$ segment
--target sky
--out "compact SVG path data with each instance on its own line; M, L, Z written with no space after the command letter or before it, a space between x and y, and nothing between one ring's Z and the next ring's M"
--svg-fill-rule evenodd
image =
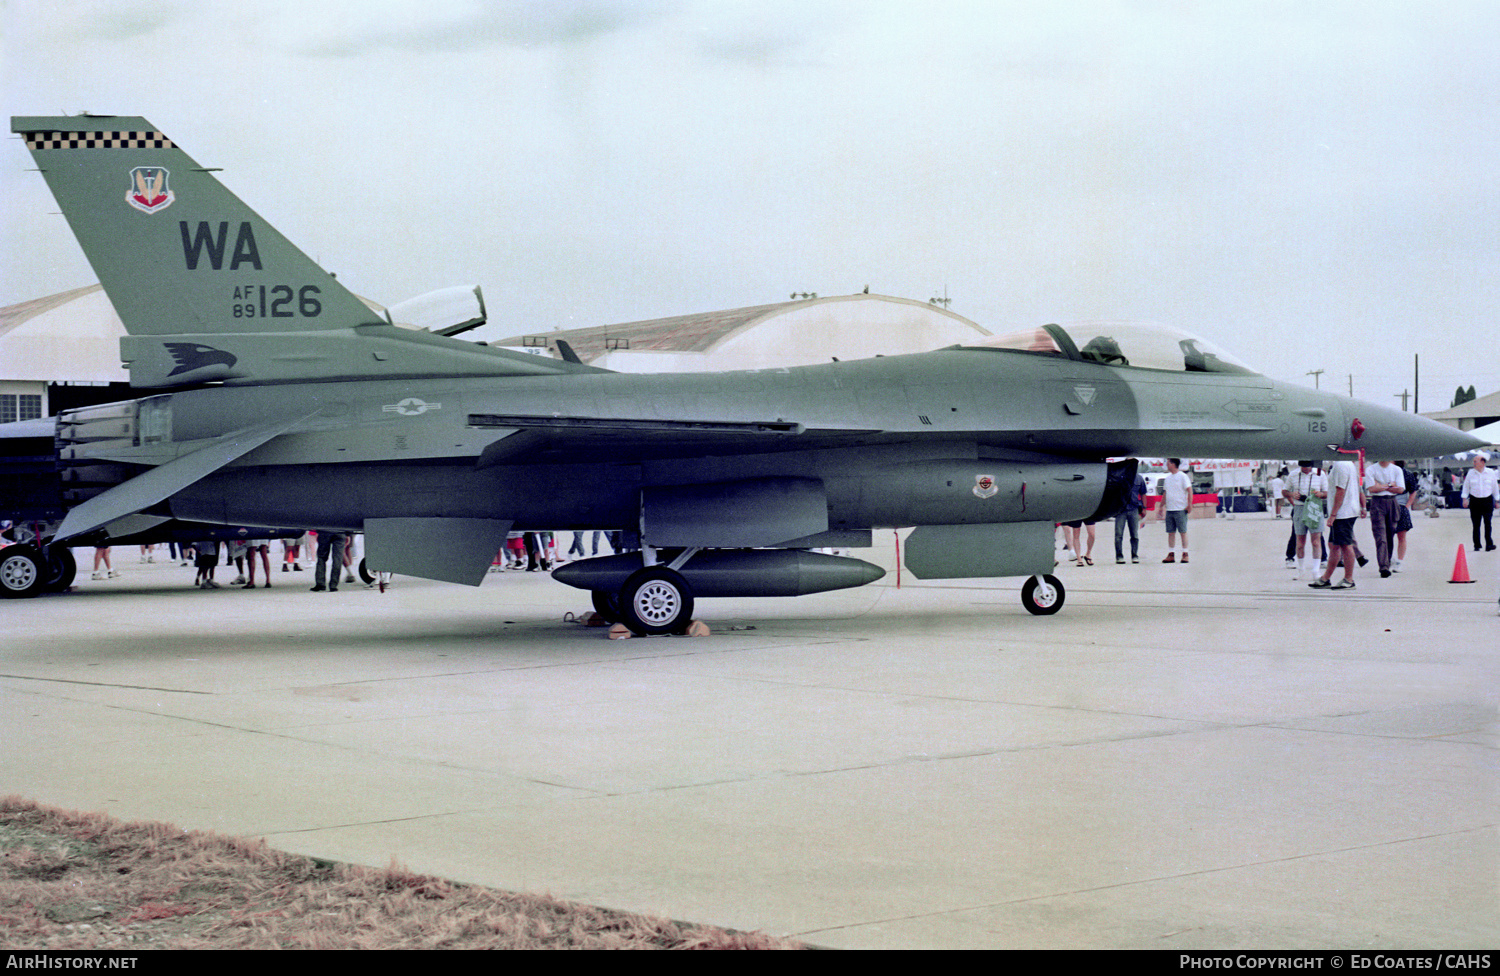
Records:
M764 304L804 292L951 298L951 309L995 333L1051 322L1118 320L1159 323L1201 335L1269 375L1400 407L1420 355L1422 411L1446 408L1457 385L1500 391L1500 184L1500 4L1489 0L1020 0L357 0L0 0L0 93L7 115L142 114L355 292L387 305L450 285L481 285L491 317L478 339ZM19 140L10 139L0 170L5 200L0 307L96 281Z

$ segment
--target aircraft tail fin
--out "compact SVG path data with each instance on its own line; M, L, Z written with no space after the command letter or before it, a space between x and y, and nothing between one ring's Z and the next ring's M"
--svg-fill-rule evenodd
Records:
M329 330L381 323L383 319L317 265L143 117L14 117L11 129L23 138L128 332L135 336Z
M129 335L121 340L121 353L136 387L168 387L214 381L237 384L433 376L522 376L598 370L581 364L531 356L397 327L335 280L149 122L141 117L84 116L76 117L12 117L12 131L23 137Z

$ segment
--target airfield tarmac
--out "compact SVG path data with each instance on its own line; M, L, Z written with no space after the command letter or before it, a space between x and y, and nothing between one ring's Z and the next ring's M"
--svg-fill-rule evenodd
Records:
M1164 566L1161 525L1145 528L1141 565L1114 565L1111 524L1102 524L1093 568L1061 567L1068 603L1056 617L1031 617L1019 606L1019 580L919 583L906 574L863 589L784 600L705 600L697 608L712 637L615 640L562 618L588 609L588 596L533 573L494 574L478 589L400 578L387 593L346 584L337 594L308 593L312 574L273 573L272 590L193 590L189 567L138 564L130 546L114 550L122 579L93 583L83 571L74 593L3 604L1 790L49 804L264 839L289 851L372 865L391 863L464 881L854 948L1493 948L1500 940L1500 553L1465 553L1474 585L1449 585L1457 546L1469 537L1463 511L1418 519L1403 572L1381 581L1370 563L1351 592L1312 591L1282 566L1288 523L1261 514L1191 522L1192 563ZM889 531L871 558L893 566Z

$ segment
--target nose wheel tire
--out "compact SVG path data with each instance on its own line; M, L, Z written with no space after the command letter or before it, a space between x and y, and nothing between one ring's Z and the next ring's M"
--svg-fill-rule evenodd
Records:
M1026 610L1033 615L1049 615L1057 613L1063 606L1065 599L1065 590L1060 580L1053 575L1039 575L1030 577L1023 586L1021 592L1021 600Z
M630 576L620 591L619 599L622 622L635 634L644 636L661 635L683 632L691 621L694 604L691 588L681 574L661 566L651 566L637 571Z

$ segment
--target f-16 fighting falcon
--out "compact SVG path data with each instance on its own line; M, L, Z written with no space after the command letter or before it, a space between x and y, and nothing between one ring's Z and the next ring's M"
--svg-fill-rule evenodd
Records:
M1051 326L919 354L730 373L627 375L585 365L574 356L538 357L397 326L346 290L143 117L12 118L127 330L120 351L142 399L62 413L56 420L59 465L111 473L106 489L70 508L50 542L80 544L109 523L137 513L220 524L305 527L365 533L368 565L379 570L478 586L510 530L619 529L639 550L569 564L553 576L592 593L596 609L641 634L677 633L689 623L696 597L787 596L862 585L884 574L870 562L812 552L816 547L868 547L876 527L915 527L905 544L904 563L918 578L1027 577L1021 600L1033 614L1058 611L1065 593L1054 576L1053 523L1111 515L1133 480L1135 462L1105 459L1173 454L1231 458L1328 457L1340 449L1384 457L1430 457L1478 445L1466 434L1413 415L1270 380L1195 337L1121 326L1095 336ZM0 576L24 582L26 566L0 566Z

